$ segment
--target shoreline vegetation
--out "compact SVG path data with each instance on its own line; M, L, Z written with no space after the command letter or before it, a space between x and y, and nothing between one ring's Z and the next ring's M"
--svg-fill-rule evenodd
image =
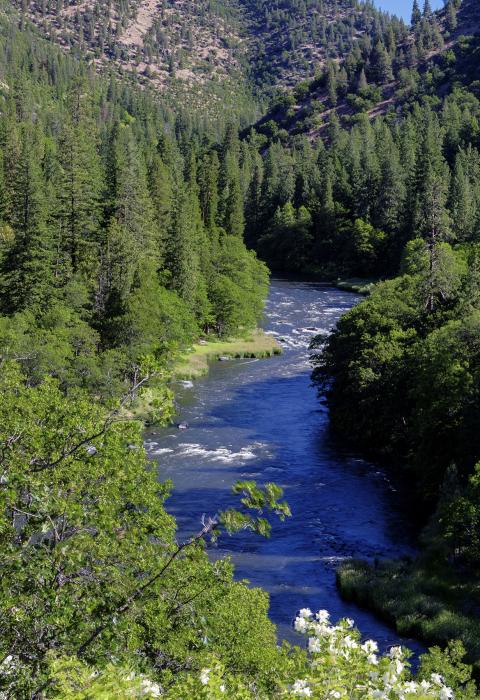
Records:
M480 492L478 379L479 375L478 324L477 268L480 252L478 244L451 246L445 242L437 244L436 252L445 272L440 283L432 277L429 251L421 239L408 244L400 277L378 284L367 299L344 315L314 360L314 382L326 393L333 427L347 436L353 449L396 463L408 480L411 504L425 516L419 531L420 553L415 559L372 562L347 560L337 572L337 585L344 599L358 604L387 621L400 633L443 648L456 639L465 649L476 679L480 679L480 595L478 529ZM447 280L449 285L448 299L441 296Z
M213 338L198 341L180 355L173 367L169 385L179 381L197 379L208 373L210 364L223 358L230 360L246 358L266 359L282 353L282 348L274 336L270 335L261 329L257 328L241 337L223 339ZM162 417L159 413L159 407L164 406L164 401L166 388L164 380L157 383L154 378L149 386L145 388L125 414L129 419L142 421L145 425L154 425L161 422Z
M339 278L334 281L334 285L339 289L367 296L371 293L375 285L380 280L372 278L364 278L354 277L352 278Z
M461 641L467 653L467 659L473 666L475 678L480 678L480 622L477 611L480 602L479 589L475 582L455 575L451 569L440 567L438 562L430 561L385 560L373 565L365 561L352 559L343 563L336 571L337 586L344 600L355 603L369 610L389 624L401 635L414 637L428 646L437 645L443 648L454 638Z
M195 343L186 353L182 354L175 364L172 373L174 380L189 380L198 378L208 373L209 363L223 358L234 359L250 358L265 359L282 353L282 349L275 337L270 335L261 329L257 328L243 337L222 339L214 338Z

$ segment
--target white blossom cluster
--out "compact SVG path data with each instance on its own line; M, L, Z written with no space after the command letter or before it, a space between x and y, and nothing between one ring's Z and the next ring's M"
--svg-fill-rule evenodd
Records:
M294 622L295 631L308 636L307 648L310 655L310 671L307 678L299 679L290 687L288 693L288 697L298 697L375 700L412 700L416 697L432 700L453 700L454 692L446 686L441 675L433 673L429 680L414 681L409 679L407 655L403 648L396 646L392 647L387 655L380 655L377 643L372 640L362 641L358 632L354 627L354 621L348 618L341 621L336 625L331 624L328 611L320 610L314 614L309 608L300 610Z

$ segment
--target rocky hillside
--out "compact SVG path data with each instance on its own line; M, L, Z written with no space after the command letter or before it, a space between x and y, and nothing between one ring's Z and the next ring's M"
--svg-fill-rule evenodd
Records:
M355 124L366 115L371 119L381 115L400 112L420 98L429 96L434 99L445 96L457 82L463 82L475 90L478 82L480 19L480 7L476 0L449 0L444 10L419 16L410 29L397 32L395 41L392 37L392 24L388 25L387 35L374 31L364 32L344 55L325 60L322 70L312 79L303 80L276 101L269 112L257 123L256 128L266 136L274 140L298 134L307 134L312 141L325 135L333 116L346 126Z
M31 21L49 38L67 50L88 56L99 68L112 67L119 71L134 73L139 81L177 100L187 97L189 106L223 111L227 105L251 104L252 92L260 99L274 91L292 87L300 81L318 74L329 60L339 61L363 41L372 42L371 36L381 37L386 44L397 43L405 38L406 28L402 22L374 9L371 3L359 3L354 0L195 0L44 0L11 0L22 13L22 22Z

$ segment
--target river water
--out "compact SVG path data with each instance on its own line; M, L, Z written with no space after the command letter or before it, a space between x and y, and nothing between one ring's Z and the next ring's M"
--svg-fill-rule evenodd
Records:
M292 630L292 620L299 607L328 608L333 619L346 616L353 617L363 633L376 639L384 647L404 641L372 614L340 599L335 583L335 567L345 558L395 557L413 553L410 536L402 511L400 494L379 467L352 454L330 436L328 414L311 385L308 346L313 334L330 330L341 315L359 300L359 296L313 283L273 280L266 309L264 328L281 339L284 354L265 360L238 360L213 363L209 374L189 386L177 386L178 420L189 424L187 431L175 428L151 430L146 437L146 446L151 458L158 461L160 480L171 479L175 488L166 508L178 519L180 540L198 531L202 513L211 514L234 503L229 490L237 479L252 479L260 483L272 480L282 486L293 515L285 523L274 522L271 539L265 540L245 532L233 537L222 536L213 556L232 555L238 577L264 589L271 595L270 617L278 626L279 636L296 642L302 641ZM406 642L418 650L418 644Z

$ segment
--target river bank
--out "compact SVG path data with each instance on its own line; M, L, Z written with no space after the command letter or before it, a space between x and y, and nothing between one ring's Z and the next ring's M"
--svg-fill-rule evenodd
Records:
M366 296L370 294L373 288L378 281L378 279L364 278L338 278L335 282L335 286L339 289L359 294Z
M355 602L372 611L389 624L395 627L400 634L413 636L428 645L438 645L445 648L451 640L460 640L465 647L468 662L473 664L476 678L480 678L480 622L478 615L480 600L479 584L461 577L453 569L430 558L420 556L417 560L393 560L380 561L375 567L364 561L347 560L337 571L337 582L341 593L345 600Z
M178 381L196 379L208 373L209 365L214 361L246 358L255 359L262 359L281 354L282 348L274 336L267 333L258 327L241 338L232 338L222 339L214 338L199 341L180 355L173 366L171 372L171 378L167 386L164 380L159 381L153 378L148 387L144 388L134 402L125 413L128 418L141 421L147 426L158 424L164 424L173 418L173 412L163 413L160 408L173 400L173 392L170 386Z
M262 359L281 354L282 348L274 336L266 333L261 329L256 329L243 338L220 339L216 338L202 341L196 344L178 359L173 369L173 379L178 380L192 380L204 375L208 372L210 362L224 358L230 359L253 358Z

